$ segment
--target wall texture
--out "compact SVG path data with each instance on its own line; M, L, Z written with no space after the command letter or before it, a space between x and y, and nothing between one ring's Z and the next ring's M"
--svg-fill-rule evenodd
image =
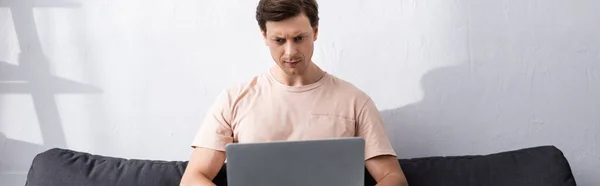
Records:
M571 164L579 185L599 185L600 149L600 14L596 11L600 1L588 0L538 0L522 1L464 0L340 1L321 1L321 28L314 60L327 71L353 83L373 97L382 112L395 148L402 158L447 155L485 154L539 145L555 145L564 151ZM190 143L208 107L220 90L266 70L272 63L253 16L256 1L156 0L118 0L92 1L70 0L0 0L0 180L7 185L23 185L30 161L35 154L51 147L61 147L124 158L186 160L191 152Z

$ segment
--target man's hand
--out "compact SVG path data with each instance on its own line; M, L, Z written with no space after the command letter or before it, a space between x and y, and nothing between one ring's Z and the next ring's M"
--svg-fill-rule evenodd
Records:
M226 156L225 152L209 149L198 147L196 147L193 151L189 162L187 166L181 181L180 186L216 186L212 181L218 173L222 167L224 163Z
M397 158L394 156L385 155L383 156L379 156L369 159L365 163L367 168L369 172L376 181L378 186L408 186L408 183L402 171Z

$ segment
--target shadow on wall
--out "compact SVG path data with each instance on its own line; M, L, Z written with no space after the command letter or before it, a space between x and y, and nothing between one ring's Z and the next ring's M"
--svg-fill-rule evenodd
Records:
M89 94L102 93L99 89L72 81L53 76L47 72L43 72L44 68L37 68L37 66L23 67L16 66L0 61L0 94L23 94L31 96L41 133L44 145L36 145L34 144L24 145L28 142L10 140L3 133L0 143L0 157L2 157L4 166L0 167L0 171L28 168L31 158L36 154L49 148L56 147L66 147L65 137L59 112L55 97L58 94L80 94L91 93ZM37 59L40 61L28 61L20 60L20 64L43 64L48 62L42 59ZM18 127L19 123L7 123L5 125ZM0 112L9 113L9 112L0 110Z
M540 145L554 145L561 149L570 162L576 177L583 182L593 186L594 176L600 173L597 169L600 164L600 149L595 141L600 134L594 127L600 120L598 116L600 108L600 65L591 55L586 60L580 57L580 61L560 60L560 59L544 61L543 65L531 61L511 62L500 59L487 62L477 62L432 70L421 79L425 97L419 102L395 109L381 111L382 116L387 125L391 140L399 155L404 158L439 156L485 154Z
M27 171L34 156L39 153L49 148L57 147L66 148L65 136L55 96L59 94L94 94L101 93L100 89L55 76L51 74L49 61L43 52L32 9L41 7L45 8L60 7L75 7L79 5L70 1L48 1L26 0L5 0L0 2L0 7L6 7L10 9L21 52L19 56L18 66L0 61L0 94L19 94L30 95L33 102L43 141L41 145L10 139L4 133L0 133L0 174L21 174ZM6 123L10 127L18 127L19 123ZM7 113L11 112L0 110L0 112ZM8 175L0 175L6 178Z
M424 96L420 102L395 109L380 111L387 124L391 139L400 156L407 157L438 156L472 154L484 154L539 145L554 145L561 149L571 164L576 178L581 185L600 185L596 178L599 174L600 160L600 127L595 127L600 121L600 27L588 23L597 23L600 17L592 7L597 7L598 1L569 2L565 1L532 1L524 3L517 1L499 4L491 0L478 1L467 0L455 2L464 14L465 23L457 26L465 30L466 56L461 65L441 68L428 72L421 80Z

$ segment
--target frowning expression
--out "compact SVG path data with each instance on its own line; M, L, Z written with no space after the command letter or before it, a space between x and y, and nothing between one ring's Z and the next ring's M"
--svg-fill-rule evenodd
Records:
M299 15L282 21L270 21L266 22L266 33L264 30L262 33L265 40L265 44L269 47L270 52L273 59L284 72L289 75L302 75L306 69L312 62L311 57L312 59L314 48L314 43L317 39L318 27L313 28L308 18L304 13L300 13Z

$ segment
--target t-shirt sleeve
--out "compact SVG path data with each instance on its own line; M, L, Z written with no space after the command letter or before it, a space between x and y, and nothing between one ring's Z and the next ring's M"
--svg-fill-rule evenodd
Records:
M193 148L200 147L222 151L226 151L225 150L226 145L233 142L233 131L230 123L231 119L231 102L227 91L223 91L225 92L220 93L215 102L211 106L206 114L202 123L194 138L192 145Z
M397 156L388 138L384 124L383 120L379 111L374 103L371 99L369 99L360 110L357 119L357 136L362 137L365 141L365 160L378 156L383 155L390 155Z

